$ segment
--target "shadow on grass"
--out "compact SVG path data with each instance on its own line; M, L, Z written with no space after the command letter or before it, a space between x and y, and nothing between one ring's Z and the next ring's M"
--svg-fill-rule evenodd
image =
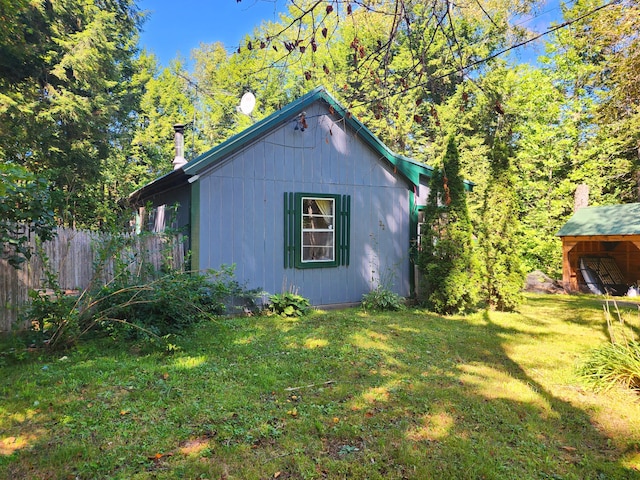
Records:
M343 358L354 358L342 366L339 382L348 382L343 393L354 411L363 414L361 421L371 443L378 434L390 446L399 441L396 453L385 450L385 474L402 472L407 463L415 467L415 477L445 475L439 478L542 478L639 478L637 472L625 468L619 462L620 455L611 445L611 441L597 430L586 413L552 394L545 386L534 380L506 350L516 336L542 342L553 332L532 334L530 330L504 326L491 320L492 314L485 312L480 321L456 318L445 318L419 313L404 316L400 323L397 315L377 315L374 321L356 321L338 326L327 317L317 319L286 332L289 338L299 338L311 331L314 336L326 339L328 345L338 344ZM313 321L317 324L308 331Z
M466 318L443 318L423 311L367 315L357 310L317 313L303 319L229 318L213 326L204 327L183 341L183 350L173 356L150 354L131 357L127 351L70 356L67 365L32 364L1 383L2 414L0 430L16 438L21 430L27 444L0 460L0 474L63 477L196 478L638 478L637 473L621 465L621 453L593 426L587 413L552 394L550 389L529 375L538 359L527 359L526 367L513 351L522 342L546 342L554 337L554 331L518 323L516 315L498 321L492 312ZM552 299L532 299L535 308L551 308Z

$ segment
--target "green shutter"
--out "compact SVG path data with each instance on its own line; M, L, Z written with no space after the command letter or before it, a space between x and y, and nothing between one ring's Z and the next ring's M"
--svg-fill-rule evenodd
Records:
M418 206L416 204L416 190L414 186L414 190L409 192L409 233L410 231L409 256L410 260L409 265L410 275L409 273L410 292L410 296L413 297L416 295L416 278L414 272L414 268L417 263L417 254L419 242L420 240L418 236L419 210Z
M340 240L339 245L340 257L340 265L348 266L350 258L350 195L343 195L340 204Z
M293 192L285 192L284 197L284 268L294 268L295 264L295 228L296 208Z

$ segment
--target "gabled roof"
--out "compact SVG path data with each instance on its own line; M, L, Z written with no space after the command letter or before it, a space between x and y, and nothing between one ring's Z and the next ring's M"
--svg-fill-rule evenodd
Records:
M135 201L184 183L187 178L195 176L208 167L236 152L257 140L273 129L283 124L291 121L301 112L316 101L324 101L332 108L334 113L344 119L345 123L351 127L362 140L378 153L383 158L412 185L416 186L420 185L420 176L431 177L433 168L393 152L385 145L365 126L346 109L339 104L323 87L318 87L279 110L190 161L181 168L165 175L148 184L130 195L130 201ZM473 182L464 181L467 190L473 190Z
M597 236L620 235L640 235L640 203L632 203L617 205L586 207L582 208L575 213L560 230L556 235L561 237L568 236Z
M431 176L433 169L428 166L394 153L385 145L366 127L343 107L328 93L324 87L317 87L309 93L290 103L278 111L251 126L189 162L183 168L188 175L194 175L219 160L226 157L263 136L268 132L280 125L291 121L299 113L318 100L322 100L332 107L336 115L344 118L346 123L371 147L400 171L414 185L419 185L419 175Z

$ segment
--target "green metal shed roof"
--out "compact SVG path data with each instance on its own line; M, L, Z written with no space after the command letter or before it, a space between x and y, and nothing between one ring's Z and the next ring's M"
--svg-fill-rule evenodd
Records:
M640 203L632 203L618 205L585 207L577 211L560 230L556 235L561 237L566 236L595 236L618 235L635 235L640 234Z

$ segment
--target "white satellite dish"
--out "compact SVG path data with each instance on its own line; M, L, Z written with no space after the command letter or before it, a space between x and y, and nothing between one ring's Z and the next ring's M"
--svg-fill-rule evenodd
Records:
M241 98L240 107L241 112L246 115L250 115L255 107L256 99L254 95L250 92L246 92Z

